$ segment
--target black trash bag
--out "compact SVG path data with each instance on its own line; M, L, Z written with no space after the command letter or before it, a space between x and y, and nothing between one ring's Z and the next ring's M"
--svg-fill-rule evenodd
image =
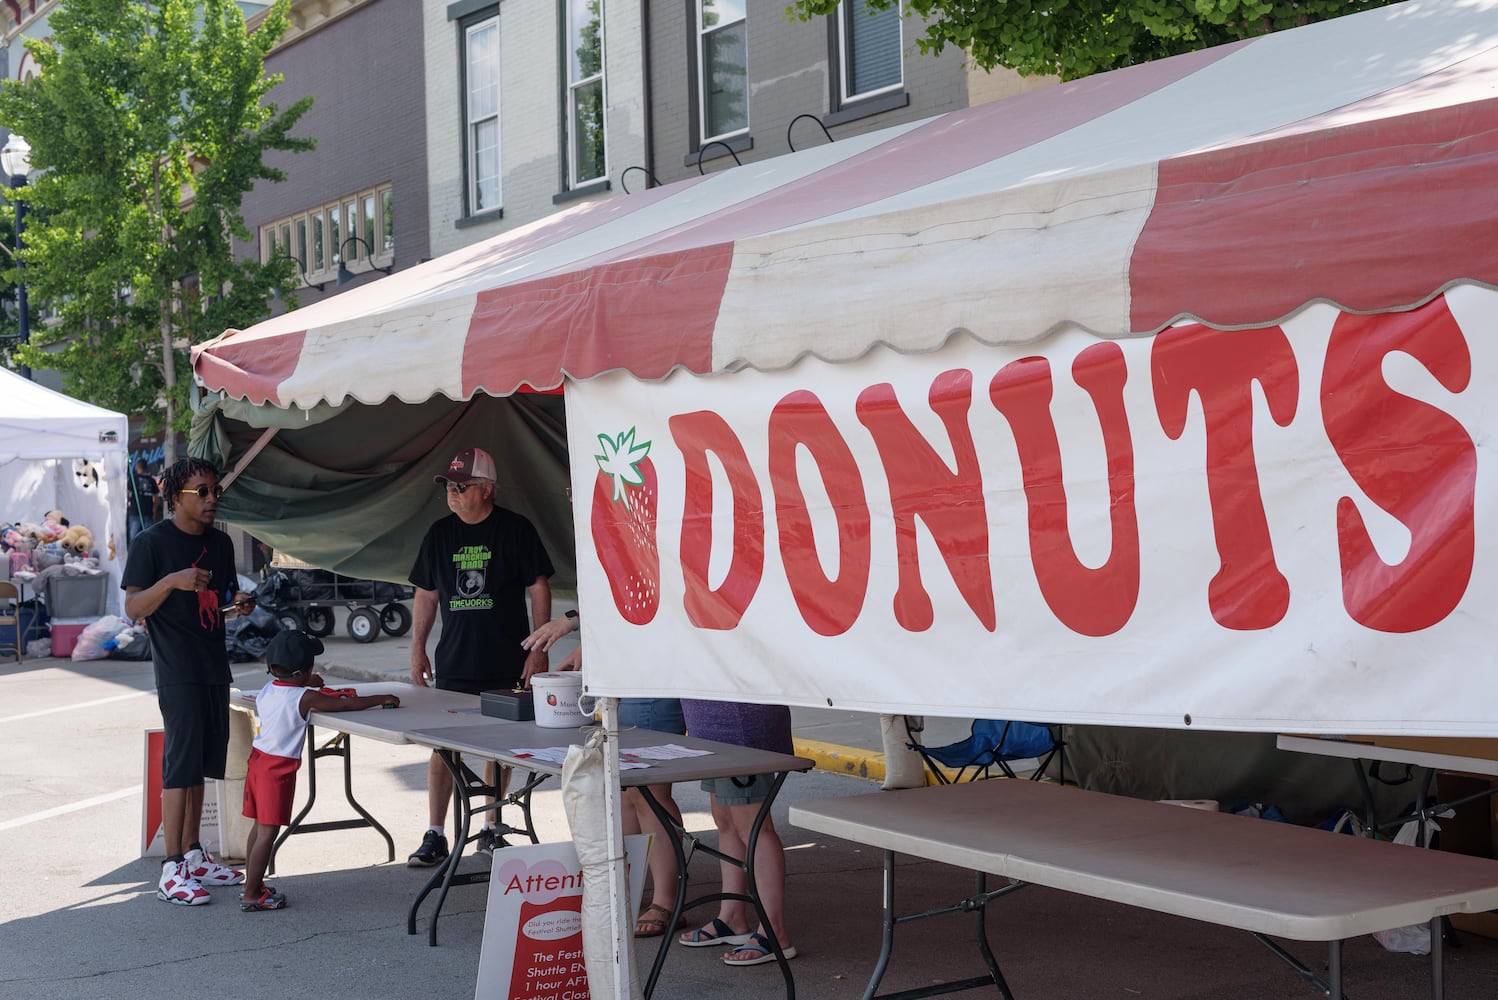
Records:
M307 601L332 601L337 599L336 575L329 571L318 569L297 569L288 571L296 586L296 600Z
M371 599L377 602L396 602L409 599L414 596L414 587L407 585L382 581L373 581Z
M376 584L372 580L341 576L335 576L336 592L339 599L356 600L369 600L373 598Z
M152 659L149 637L145 634L138 634L122 647L118 645L110 651L108 658L119 660L142 661Z
M279 609L289 598L290 584L284 574L278 571L274 571L265 576L253 592L257 606L272 610Z
M261 660L271 639L281 628L275 613L258 607L247 615L241 615L225 623L227 652L230 661L235 663Z

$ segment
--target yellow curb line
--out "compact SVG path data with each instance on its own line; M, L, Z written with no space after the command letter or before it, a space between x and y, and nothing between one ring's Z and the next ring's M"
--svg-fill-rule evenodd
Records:
M815 763L815 769L867 779L882 785L886 777L886 758L882 752L806 739L798 739L793 741L795 755L812 759ZM942 770L949 781L968 782L977 780L977 776L971 772L962 774L960 778L954 770L943 766ZM940 784L927 768L925 776L928 785Z
M886 769L884 753L808 739L798 739L794 741L794 754L814 760L816 769L862 778L882 784L885 778Z

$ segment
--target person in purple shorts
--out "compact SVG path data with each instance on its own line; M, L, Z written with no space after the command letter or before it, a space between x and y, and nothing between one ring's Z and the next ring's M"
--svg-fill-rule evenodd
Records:
M681 699L688 732L694 737L792 755L791 715L788 707ZM730 856L745 857L749 835L761 804L772 794L774 774L704 780L701 787L711 794L711 811L719 833L719 849ZM726 966L750 966L776 961L763 925L756 925L753 907L744 900L722 900L717 915L704 927L679 936L679 943L689 947L734 946L722 956ZM767 816L760 830L753 861L760 900L786 959L797 956L784 922L785 852L771 817ZM747 877L742 868L722 862L722 892L747 894Z
M636 938L661 936L684 924L685 917L676 926L668 926L676 904L679 870L675 852L665 830L638 788L624 789L623 832L628 835L644 832L652 836L648 865L652 888L651 903L640 911L635 927ZM673 698L621 698L619 702L618 722L621 728L636 728L668 733L685 734L686 728L680 701ZM526 650L549 651L557 640L581 629L578 611L573 610L537 628L522 644ZM648 792L677 823L681 823L680 810L672 795L671 784L648 785ZM560 671L581 669L581 650L578 646L557 666Z

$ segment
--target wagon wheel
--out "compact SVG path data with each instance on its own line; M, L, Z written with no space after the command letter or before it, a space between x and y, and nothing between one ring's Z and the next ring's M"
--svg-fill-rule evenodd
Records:
M277 612L277 620L283 630L306 631L308 626L307 618L299 608L284 608Z
M347 632L356 642L365 643L372 642L378 637L380 630L380 616L372 609L367 607L360 607L351 611L347 621Z
M334 615L331 608L311 607L306 610L305 615L307 630L311 635L321 638L330 635L334 630L335 624Z
M390 603L385 606L381 613L381 626L387 635L398 637L405 635L410 629L412 622L411 612L401 603Z

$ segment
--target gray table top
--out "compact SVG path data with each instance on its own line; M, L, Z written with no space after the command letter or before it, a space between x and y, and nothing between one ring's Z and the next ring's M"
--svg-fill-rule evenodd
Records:
M332 713L315 711L309 714L309 723L315 726L393 744L408 744L407 733L414 729L436 729L446 726L503 725L505 721L481 715L479 696L396 682L373 682L350 685L361 695L396 694L401 700L401 707L394 709L368 709L357 711ZM231 694L231 705L254 710L255 692L236 689Z
M710 755L649 762L649 767L621 771L621 784L627 787L784 771L803 771L811 769L815 762L804 758L674 734L631 728L621 731L619 739L622 754L636 748L674 744L686 748L711 750ZM496 720L500 724L447 727L407 732L409 742L520 767L540 773L558 775L562 768L547 762L516 756L515 749L561 747L581 743L593 726L561 729L542 727L532 722L512 722Z
M1295 940L1330 941L1426 921L1452 912L1480 912L1498 907L1498 861L1394 844L1296 826L1029 781L999 779L792 804L788 818L794 825L896 852L1146 908Z

